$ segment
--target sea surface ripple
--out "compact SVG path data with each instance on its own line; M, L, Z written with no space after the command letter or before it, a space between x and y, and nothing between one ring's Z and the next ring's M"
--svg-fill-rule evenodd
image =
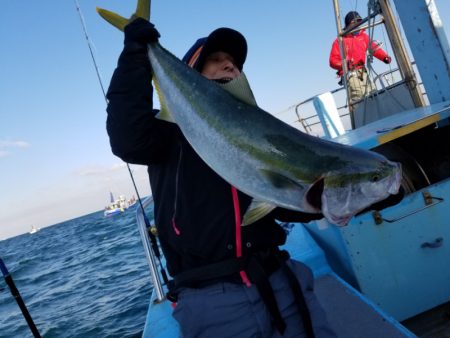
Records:
M140 337L142 333L148 304L151 296L151 285L149 272L135 219L135 210L127 210L124 214L105 219L101 211L44 228L33 234L26 234L0 241L0 254L8 269L42 337ZM33 337L19 308L3 278L0 278L0 338Z

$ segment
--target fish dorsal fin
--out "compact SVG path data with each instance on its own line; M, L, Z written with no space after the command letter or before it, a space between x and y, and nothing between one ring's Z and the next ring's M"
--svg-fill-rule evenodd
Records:
M160 110L158 114L157 113L156 118L169 122L175 123L173 117L168 108L165 100L160 89L160 87L157 81L155 76L153 76L153 80L156 91L157 92L160 104Z
M276 206L276 205L266 202L254 199L253 200L244 215L241 226L242 225L243 226L249 225L264 217L277 207Z
M288 188L301 189L305 189L302 186L290 178L285 176L281 174L270 170L264 169L260 169L260 172L271 182L274 187L279 188Z

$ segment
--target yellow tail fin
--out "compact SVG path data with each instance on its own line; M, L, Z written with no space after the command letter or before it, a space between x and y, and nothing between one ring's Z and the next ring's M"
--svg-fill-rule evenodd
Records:
M149 20L150 16L150 0L138 0L136 10L134 14L128 19L108 10L103 9L97 7L96 9L100 16L108 22L123 32L125 26L130 22L134 20L135 18L140 17L144 19Z

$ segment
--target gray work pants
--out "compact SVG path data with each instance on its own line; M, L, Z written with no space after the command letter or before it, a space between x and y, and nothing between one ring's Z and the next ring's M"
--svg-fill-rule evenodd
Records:
M179 322L184 338L214 338L237 337L241 338L298 337L306 337L297 305L285 274L280 269L271 275L269 279L277 301L280 312L287 326L283 336L271 325L271 319L269 313L258 292L256 286L247 287L243 284L224 283L218 283L199 289L186 288L182 289L178 297L178 302L173 314L174 318ZM313 290L313 279L311 271L305 264L292 260L287 260L288 265L300 281L306 302L310 312L316 338L337 337L329 326L324 312L317 300Z

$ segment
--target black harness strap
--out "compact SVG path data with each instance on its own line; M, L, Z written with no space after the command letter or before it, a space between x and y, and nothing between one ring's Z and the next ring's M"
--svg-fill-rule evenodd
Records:
M286 324L282 317L277 304L274 294L273 290L269 281L268 276L264 270L264 269L260 262L255 258L249 260L249 263L247 267L247 271L251 282L255 284L260 294L262 299L266 306L272 318L274 327L282 334L283 334L286 328Z
M202 284L208 285L208 281L213 281L224 277L228 277L233 275L239 272L245 265L244 258L232 258L227 260L222 261L197 268L191 269L178 274L174 277L174 281L175 287L198 287Z
M305 332L308 338L313 338L315 337L311 318L310 313L305 300L303 292L301 288L300 281L296 277L292 271L285 262L282 262L282 268L287 278L292 291L293 291L294 297L304 324Z

